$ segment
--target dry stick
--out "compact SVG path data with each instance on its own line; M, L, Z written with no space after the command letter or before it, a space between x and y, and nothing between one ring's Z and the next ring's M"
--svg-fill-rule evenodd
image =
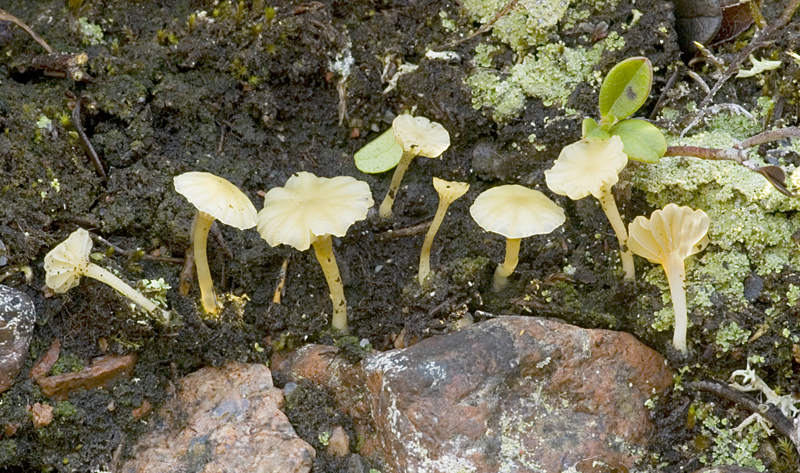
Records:
M180 274L179 292L181 296L188 296L191 288L194 272L194 266L195 262L194 255L194 246L190 244L185 254L185 259L184 266Z
M739 67L760 44L764 40L783 27L789 22L797 9L800 5L800 0L792 0L777 20L758 31L750 42L731 63L717 82L700 104L698 108L702 110L708 105L727 80L737 72Z
M510 0L504 7L492 16L487 23L483 24L480 28L473 33L467 37L452 43L451 46L455 46L471 39L490 30L499 19L504 15L520 1L518 0Z
M785 416L778 407L768 404L769 407L765 412L758 408L762 405L750 396L746 394L735 391L719 381L699 381L686 383L686 387L697 390L705 391L726 399L744 408L750 412L760 414L775 426L776 430L783 435L789 438L795 445L800 454L800 422L796 421L794 422Z
M154 256L145 253L138 257L144 260L163 262L178 264L184 264L185 260L181 258ZM126 250L116 246L99 235L90 234L91 237L101 243L112 248L117 253L127 256L132 256L137 252L129 250Z
M79 136L86 152L90 158L98 174L101 178L103 182L107 182L107 176L103 164L82 127L80 114L81 112L81 100L79 96L70 93L75 102L74 106L72 109L71 118L73 125Z
M431 221L405 228L397 230L389 230L378 234L378 237L382 239L394 239L407 237L414 236L426 232L433 222Z
M56 50L51 47L46 41L37 34L23 22L15 16L11 14L4 10L0 9L0 20L13 22L27 33L50 54L60 54Z
M676 83L679 76L680 66L677 66L662 90L661 94L652 111L649 117L650 121L654 119L658 111L661 107L666 98L667 93L674 85Z
M277 304L281 304L281 299L284 293L286 285L287 273L288 265L291 258L287 258L283 261L279 275L279 282L275 289L273 299L273 303Z

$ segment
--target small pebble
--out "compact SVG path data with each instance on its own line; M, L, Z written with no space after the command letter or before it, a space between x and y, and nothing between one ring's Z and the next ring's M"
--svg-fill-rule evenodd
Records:
M327 446L327 453L333 456L343 456L349 453L349 439L344 429L340 426L336 426L333 430L329 439L329 442Z
M25 294L8 286L0 285L0 393L4 392L11 387L24 362L27 355L29 342L33 331L36 318L35 309L31 299Z

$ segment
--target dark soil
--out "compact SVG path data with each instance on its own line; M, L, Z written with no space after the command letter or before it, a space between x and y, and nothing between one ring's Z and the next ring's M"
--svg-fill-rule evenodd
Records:
M129 414L146 400L158 408L179 378L204 366L219 366L229 360L266 363L272 351L314 342L334 344L326 282L314 255L286 247L270 248L256 233L216 224L227 250L209 238L209 259L217 291L250 298L240 315L229 305L218 321L201 320L196 283L188 298L178 295L181 264L142 259L142 255L183 258L188 249L194 208L171 186L174 175L194 170L215 173L235 183L261 208L259 192L283 185L294 172L307 171L326 177L349 175L368 182L379 203L392 174L368 175L356 170L352 154L389 127L393 117L407 109L440 123L451 133L452 145L440 159L416 158L405 177L392 220L382 221L373 213L334 243L349 305L351 344L367 339L375 350L391 349L402 331L406 343L447 332L467 313L479 321L494 314L519 313L559 318L580 326L628 331L670 359L676 369L689 363L670 351L671 332L655 332L647 315L662 307L660 291L648 284L623 284L618 276L618 245L603 213L590 198L576 202L548 193L542 177L563 146L581 137L579 120L557 120L565 111L530 99L521 117L501 126L471 106L470 90L463 84L479 37L451 48L452 32L443 29L438 13L444 10L462 32L475 30L456 2L389 0L302 2L244 2L91 0L50 1L8 0L2 7L23 20L60 52L87 52L90 83L50 77L30 64L44 51L20 29L0 21L0 239L8 248L0 282L26 292L35 302L39 319L26 365L14 387L0 398L0 425L20 423L17 433L0 441L0 465L11 471L87 471L113 465L147 427ZM504 239L482 231L469 216L469 206L480 192L502 183L519 183L542 189L568 212L567 223L554 235L526 238L512 283L498 295L490 291L493 266L503 258ZM168 305L180 317L167 327L132 312L113 289L88 279L62 297L46 292L42 262L46 253L80 226L133 254L124 255L95 240L94 251L107 253L101 264L131 282L162 278L173 288L167 292ZM134 378L113 388L73 394L50 426L37 430L29 423L25 405L51 401L26 377L34 361L56 337L62 341L62 355L87 361L105 353L139 353ZM635 8L646 13L635 27L622 31L615 26L628 22L634 5L623 2L602 17L629 44L622 51L606 52L597 68L604 74L622 58L644 54L657 69L654 92L644 111L649 113L680 54L672 31L672 42L654 44L654 28L673 14L667 2L643 0ZM652 443L651 469L663 461L661 471L692 471L702 446L687 421L690 392L665 395L654 414L659 430ZM430 177L469 182L470 192L452 205L433 247L434 282L423 291L415 281L424 231L396 239L386 232L410 228L431 220L437 204ZM286 406L297 432L319 450L318 432L333 425L353 425L332 407L332 397L317 386L302 384ZM83 127L105 166L107 183L97 174L69 120L68 91L81 98ZM339 126L337 80L330 63L348 48L356 61L346 88L347 118ZM420 68L401 78L396 89L383 95L382 59L391 53ZM696 375L724 379L737 364L697 348ZM590 117L596 114L597 90L584 84L573 93L568 106ZM648 215L651 211L638 191L623 188L619 197L623 215ZM78 18L102 27L105 44L85 44ZM785 117L796 111L796 92L768 82L782 100ZM720 95L751 104L763 91L727 87ZM424 59L427 49L453 49L463 59L451 62ZM285 258L290 259L282 305L271 303ZM343 471L343 463L320 453L314 471ZM538 148L528 145L528 134L552 121ZM721 400L720 416L747 417L731 404ZM789 386L775 367L769 386ZM50 128L36 126L43 114L53 120ZM571 278L561 273L567 263L577 270ZM720 305L716 325L730 314ZM775 48L793 46L784 36ZM692 446L688 452L672 449L678 444ZM566 44L583 40L564 34ZM763 284L786 284L778 277Z

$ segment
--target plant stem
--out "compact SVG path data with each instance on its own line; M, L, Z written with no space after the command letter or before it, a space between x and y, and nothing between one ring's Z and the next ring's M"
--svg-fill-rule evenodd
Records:
M204 311L208 314L215 314L222 308L216 296L209 268L207 256L207 239L209 231L215 219L210 215L199 210L194 223L192 236L192 240L194 251L195 262L203 307Z
M674 328L673 345L676 349L684 354L688 353L686 338L688 325L688 319L686 303L685 280L685 272L683 260L670 254L663 266L665 272L668 280L674 311Z
M93 263L88 262L84 275L102 282L110 286L124 296L130 299L150 313L155 312L158 308L156 304L134 289L112 273L105 269Z
M432 245L434 238L440 227L451 201L440 198L439 203L432 223L428 230L422 247L419 268L418 280L421 286L431 271L430 268L430 254Z
M392 216L392 210L394 201L403 177L411 162L416 155L416 154L410 152L404 151L400 161L396 167L389 189L386 196L379 209L379 216L384 219Z
M494 274L493 285L494 291L498 291L507 285L509 276L513 273L518 263L521 238L508 238L506 248L505 259L503 263L497 267Z
M609 186L603 185L601 188L601 195L598 199L602 208L613 228L617 237L620 247L620 255L625 279L633 280L635 276L635 268L632 253L627 247L628 234L620 216L615 200Z
M333 305L332 326L336 329L347 332L347 307L343 289L343 285L336 261L332 246L332 237L328 234L316 238L312 244L314 248L317 259L321 266L330 290L330 295Z

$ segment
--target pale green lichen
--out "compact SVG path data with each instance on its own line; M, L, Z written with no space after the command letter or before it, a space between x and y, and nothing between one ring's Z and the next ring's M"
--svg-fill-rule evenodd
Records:
M526 0L520 0L517 6L502 15L493 25L492 32L495 37L506 44L518 54L517 64L504 71L479 69L464 81L472 89L474 109L491 108L493 118L497 121L507 121L518 116L528 97L540 98L546 107L555 104L563 107L578 84L587 83L597 86L601 80L600 72L594 70L604 51L620 50L626 43L614 30L605 38L590 47L569 47L561 42L552 42L547 38L561 26L561 30L571 30L580 22L585 20L601 9L613 7L614 1ZM486 24L507 4L507 0L466 0L462 3L471 20ZM491 68L494 49L478 44L475 53L475 64L480 68Z
M488 68L492 66L492 62L495 55L500 51L500 47L495 45L489 44L481 43L476 46L473 60L476 66L484 68Z
M722 350L722 352L728 352L734 347L742 345L747 342L751 334L751 331L741 329L736 322L731 322L730 324L724 325L719 328L716 334L716 343Z
M567 47L561 42L543 45L534 52L523 57L522 61L511 68L505 79L496 71L481 69L466 79L466 84L472 89L472 104L475 109L492 108L493 118L497 121L506 121L517 116L524 106L526 98L531 97L540 98L545 106L556 104L563 107L578 84L587 82L596 86L600 84L602 77L594 68L599 62L604 50L617 50L624 46L624 40L615 32L611 32L606 38L588 49ZM478 58L485 63L485 55Z
M452 32L457 30L454 20L450 19L447 13L443 10L439 12L439 16L441 20L443 28Z
M492 31L494 36L508 44L517 51L521 51L544 42L549 31L554 28L568 10L570 6L570 0L520 0L515 8L511 9L500 17L494 24ZM487 23L498 12L507 5L508 0L463 0L462 4L472 20L482 23Z
M761 441L768 436L758 424L751 425L741 437L732 429L727 418L719 418L712 414L713 406L704 404L696 409L696 416L702 423L702 430L705 436L713 440L712 455L704 454L699 457L701 463L714 466L725 465L732 465L764 471L765 467L762 461L756 457Z

